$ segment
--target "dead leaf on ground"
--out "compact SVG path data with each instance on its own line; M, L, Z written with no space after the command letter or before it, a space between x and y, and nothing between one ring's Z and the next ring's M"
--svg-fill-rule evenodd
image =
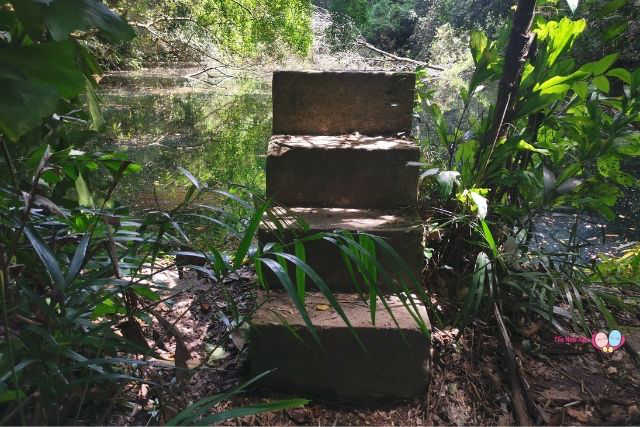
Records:
M575 409L572 407L567 407L566 410L567 414L582 423L588 423L591 419L592 421L593 416L592 412L585 409Z

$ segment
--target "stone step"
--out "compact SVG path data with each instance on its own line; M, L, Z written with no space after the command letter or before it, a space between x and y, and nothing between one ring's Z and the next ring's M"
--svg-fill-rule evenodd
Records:
M274 73L272 86L273 96L273 134L311 135L337 135L355 132L368 135L396 135L400 133L409 134L411 129L415 82L415 73L359 72L300 72L282 71Z
M253 316L250 329L249 360L251 375L256 375L271 369L277 369L261 380L261 385L273 390L306 395L318 395L332 399L366 400L380 398L408 398L424 393L428 382L430 354L430 342L398 298L390 296L387 300L397 321L398 327L378 300L375 327L371 322L369 307L354 295L337 295L339 302L368 352L363 351L342 319L320 294L308 294L304 301L311 320L317 330L322 347L315 342L297 310L286 295L273 293L268 296L260 294L260 301L266 301ZM419 315L430 331L428 316L424 306L417 304Z
M355 134L338 136L304 136L276 135L271 138L268 147L266 165L266 188L267 196L283 206L361 208L391 208L416 205L417 198L418 168L406 163L419 161L419 149L413 141L390 137L372 137Z
M408 287L420 279L424 261L422 243L423 230L421 221L414 210L384 210L325 208L293 208L287 209L279 208L278 217L284 229L278 230L271 221L264 221L258 232L258 239L261 247L270 242L290 242L295 238L322 232L331 232L338 229L372 234L384 238L406 264L408 269L400 269L397 264L380 249L375 249L381 264L395 277L403 277ZM305 243L306 261L325 281L332 290L342 292L357 292L346 267L340 252L333 244L325 240L314 240ZM382 292L389 293L398 288L398 284L391 284L379 273L379 285ZM281 286L273 274L266 271L265 279L273 289L281 289ZM289 270L292 280L295 280L295 267L290 265ZM307 287L312 288L314 283L307 277ZM305 232L302 224L309 228ZM359 278L360 287L364 286Z

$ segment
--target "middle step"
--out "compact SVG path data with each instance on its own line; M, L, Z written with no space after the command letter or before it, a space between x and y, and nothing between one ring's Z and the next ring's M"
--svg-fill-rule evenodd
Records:
M279 242L288 243L297 238L321 232L331 232L338 229L354 232L364 232L383 238L406 264L404 269L399 267L381 248L375 247L379 261L392 277L402 277L409 288L414 284L413 280L419 280L424 261L423 251L421 242L423 232L421 220L413 210L387 210L324 208L291 208L286 210L279 207L278 221L284 228L279 231L273 222L265 221L261 224L258 234L259 243L261 247L270 242ZM356 292L357 290L345 265L340 250L327 240L313 240L304 243L307 263L314 269L333 291L344 292ZM397 290L398 282L390 283L380 273L378 283L385 294ZM277 279L265 269L265 278L271 287L278 288ZM289 273L295 284L295 266L289 265ZM306 282L308 287L314 287L313 282L307 277Z
M416 206L417 197L418 171L417 166L408 166L407 162L419 161L419 148L411 140L389 137L378 137L353 134L336 136L274 135L268 145L266 168L266 188L267 196L283 206L357 208L375 208L388 209L397 207Z

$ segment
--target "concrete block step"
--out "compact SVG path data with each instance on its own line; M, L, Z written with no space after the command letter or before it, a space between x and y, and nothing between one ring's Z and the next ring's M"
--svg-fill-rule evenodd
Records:
M386 298L399 325L397 326L378 300L375 327L371 322L370 307L353 295L337 295L339 302L368 352L363 351L342 319L320 294L308 294L305 300L305 306L320 338L322 348L314 341L297 310L285 294L268 294L260 294L259 299L265 302L254 315L251 322L249 348L249 365L252 376L273 369L277 370L261 380L261 385L270 389L305 395L319 395L331 399L366 400L380 398L409 398L423 393L429 381L430 343L413 318L397 297ZM430 331L428 316L424 306L417 304L418 312Z
M424 261L422 242L423 229L421 221L414 210L382 210L327 208L293 208L287 209L279 208L277 213L283 229L279 231L272 221L263 221L257 234L259 242L262 246L270 242L291 242L295 238L322 232L331 232L338 229L356 232L366 232L383 238L397 253L407 266L404 270L379 248L375 249L381 263L393 277L403 277L406 284L412 284L411 274L419 284ZM327 240L314 240L305 243L306 261L325 281L332 290L342 292L357 292L338 248ZM379 285L382 292L391 293L399 285L390 283L379 273ZM281 289L281 286L273 274L266 271L265 280L274 288ZM289 270L291 278L295 281L295 267L291 264ZM307 287L313 288L313 282L307 277ZM309 229L303 231L303 225Z
M304 136L276 135L271 138L268 146L266 166L266 191L268 197L285 206L300 207L380 208L382 209L417 205L418 167L406 165L419 160L419 148L411 140L389 137L372 137L354 134L337 136Z
M402 132L408 135L411 129L415 82L415 73L361 72L302 72L280 71L273 74L273 134L314 135L338 135L356 131L368 135L395 135Z

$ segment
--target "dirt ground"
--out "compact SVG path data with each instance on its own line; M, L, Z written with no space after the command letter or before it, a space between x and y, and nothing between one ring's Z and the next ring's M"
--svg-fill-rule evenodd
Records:
M176 272L166 272L160 279L171 284L170 298L158 305L156 311L177 328L188 351L186 360L176 360L176 340L154 319L153 325L142 327L149 346L157 351L158 358L150 359L137 373L156 385L140 384L129 386L116 397L108 424L161 425L188 405L210 395L230 390L245 381L246 341L242 329L233 328L254 308L255 276L249 269L243 269L221 286L197 277L190 271L184 280L178 280ZM495 324L477 321L462 331L448 327L433 330L433 363L430 385L423 395L408 401L377 402L370 407L354 406L346 402L329 402L315 397L306 407L231 419L224 423L235 425L513 425L512 400L499 333ZM610 354L597 351L590 343L561 343L542 321L510 326L520 374L524 380L526 393L535 405L535 422L548 425L640 425L640 361L634 360L631 345L637 350L640 339L640 316L627 315L617 319L629 329L623 329L628 344ZM271 393L267 390L253 390L211 408L213 412L291 397ZM174 366L186 363L190 373L178 382ZM444 301L437 304L444 313L453 308Z

